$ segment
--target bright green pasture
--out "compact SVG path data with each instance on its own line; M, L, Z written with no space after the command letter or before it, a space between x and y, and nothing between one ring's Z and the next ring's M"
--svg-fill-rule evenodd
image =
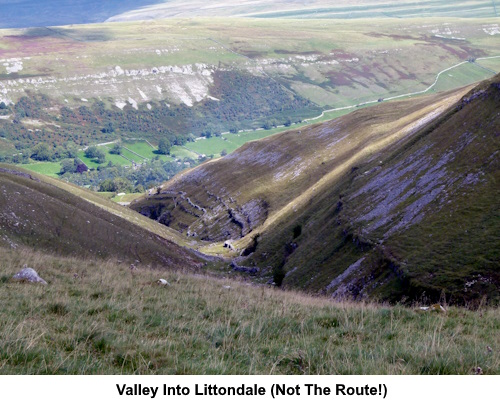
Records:
M143 193L131 193L127 194L121 195L116 195L111 198L112 201L119 203L129 203L140 197L144 195Z
M21 166L29 170L42 174L53 177L57 177L60 172L61 166L60 162L36 162L38 163L23 164Z
M435 92L450 90L459 87L468 85L491 77L492 73L473 63L466 63L442 74L433 89Z
M196 159L198 158L198 154L187 149L183 146L173 146L170 151L171 155L176 157L177 158L185 158ZM190 142L189 147L193 144L191 143Z

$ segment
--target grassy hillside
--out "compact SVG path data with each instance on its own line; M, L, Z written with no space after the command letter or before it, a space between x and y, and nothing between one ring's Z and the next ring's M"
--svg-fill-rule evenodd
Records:
M58 186L63 183L42 177L38 178L20 171L11 166L0 166L0 204L1 208L0 225L0 245L14 248L31 247L44 252L55 253L66 256L77 256L83 258L118 259L128 264L139 263L145 266L183 268L199 268L202 264L196 256L159 235L147 230L147 227L136 225L121 215L119 206L96 195L91 203L77 195L78 189L74 185L71 193ZM111 208L103 209L97 205L99 199L103 200ZM82 190L81 194L93 194Z
M160 122L167 120L171 130L186 137L191 131L196 137L211 124L218 129L229 130L229 122L243 129L262 126L266 120L277 120L279 125L289 119L293 122L316 115L318 107L341 107L422 90L432 84L440 71L469 58L499 56L496 41L498 26L496 19L437 19L411 19L403 28L396 19L377 21L368 19L360 22L320 20L303 20L295 21L247 19L226 20L222 19L171 20L147 22L72 26L17 30L2 30L0 57L4 63L0 72L1 101L17 104L23 95L36 102L38 109L26 108L25 103L6 113L8 118L1 122L5 133L13 119L21 122L11 134L2 136L14 142L28 142L29 138L59 143L70 141L87 145L102 140L115 140L117 136L154 137L170 135ZM461 74L449 72L446 89L455 88L492 76L492 72L471 63L470 71ZM499 71L500 59L488 60L490 70ZM100 132L111 122L116 132ZM416 51L419 55L418 61L411 57ZM283 106L276 110L276 100Z
M108 19L112 21L145 20L155 18L213 16L226 16L272 18L327 18L346 19L369 18L395 18L430 17L440 16L465 18L470 17L493 17L498 16L498 5L493 1L480 1L460 0L451 2L446 0L420 1L407 0L397 1L357 0L341 0L334 3L326 0L316 0L304 2L299 2L291 0L279 0L271 2L263 0L257 1L241 1L236 4L222 1L208 1L192 0L188 1L176 0L170 0L159 4L130 11Z
M370 104L457 88L490 77L500 69L500 58L495 40L499 33L496 18L412 18L402 26L399 19L328 20L249 19L199 18L1 30L0 69L0 161L24 165L45 160L45 165L27 166L44 174L58 176L57 162L76 156L90 168L102 167L111 163L122 167L149 162L154 149L162 141L172 145L163 167L147 165L138 179L133 171L113 170L64 177L77 184L90 186L96 190L110 177L125 178L131 183L128 192L149 189L187 167L192 167L204 159L229 153L250 139L260 138L286 127L299 128L306 121L319 122ZM140 156L123 148L122 156L107 154L104 164L85 158L83 149L91 145L144 138L153 145ZM100 150L108 152L107 145Z
M109 21L147 20L177 17L218 17L225 16L271 18L333 18L340 19L436 17L434 16L469 18L476 17L498 17L498 5L493 1L478 1L462 0L451 3L445 0L421 1L416 2L412 0L382 2L374 0L337 0L333 6L330 1L320 0L308 1L305 5L292 0L266 1L240 1L236 4L222 1L178 0L133 0L111 1L81 0L77 2L69 0L46 0L42 2L30 0L16 1L0 0L0 28L15 28L53 26L94 23Z
M345 20L297 20L292 22L279 19L178 19L128 23L101 24L1 31L2 45L0 57L4 64L0 73L0 80L5 90L3 99L16 101L29 90L44 93L65 104L84 106L94 98L101 99L107 105L134 106L157 100L167 99L169 103L193 105L207 99L208 94L217 99L223 89L217 81L217 74L242 71L250 73L258 79L269 75L286 87L311 100L321 105L355 104L355 99L385 97L405 89L414 89L432 82L439 71L467 58L497 55L498 20L494 18L460 19L448 18L410 19L402 26L399 19L349 21ZM410 58L417 49L421 58L415 60Z
M305 287L335 296L377 296L393 300L426 298L432 301L443 295L454 302L477 302L488 297L492 303L498 302L500 238L498 179L498 110L500 100L497 81L477 88L440 119L421 129L408 144L400 143L352 166L351 173L312 199L309 207L300 209L296 215L279 222L271 238L262 237L261 252L274 252L263 260L256 256L255 260L281 268L284 285ZM302 234L294 239L293 228L301 226Z
M334 302L301 294L280 291L267 287L164 270L153 272L143 266L132 272L124 262L94 260L88 261L44 255L29 250L0 248L0 301L9 304L0 306L0 374L347 374L471 374L480 366L484 374L500 374L500 310L482 308L476 312L450 307L445 314L419 312L412 308ZM25 263L29 263L50 283L45 286L14 283L10 277ZM161 276L172 284L167 288L158 286L155 282Z
M243 256L236 260L244 271L257 272L258 279L290 287L298 287L338 297L378 297L392 301L422 299L438 300L441 295L454 302L478 302L486 296L494 303L498 301L500 249L498 213L498 128L499 88L498 77L466 93L467 89L426 99L407 101L364 109L330 122L287 133L249 144L224 159L203 165L168 182L161 194L135 204L135 209L187 234L203 240L222 241L204 248L209 251ZM235 252L221 247L224 239L234 239Z
M381 104L373 108L366 108L332 121L278 134L263 140L248 143L229 156L178 175L164 186L160 194L149 196L132 207L161 221L169 221L168 226L183 232L196 233L200 239L222 241L231 238L238 239L254 231L259 232L262 225L268 227L282 216L287 215L301 206L307 205L309 199L315 196L317 187L350 171L360 158L370 155L382 147L401 138L415 130L415 121L427 121L457 101L467 91L463 89L458 92L394 103ZM163 213L168 213L168 218L162 218Z

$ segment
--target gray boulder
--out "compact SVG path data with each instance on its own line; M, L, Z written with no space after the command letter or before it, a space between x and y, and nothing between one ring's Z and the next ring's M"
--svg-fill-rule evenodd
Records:
M32 268L24 267L22 270L13 276L13 279L20 281L24 281L28 282L35 283L47 284L47 282L39 276L37 272L33 269Z

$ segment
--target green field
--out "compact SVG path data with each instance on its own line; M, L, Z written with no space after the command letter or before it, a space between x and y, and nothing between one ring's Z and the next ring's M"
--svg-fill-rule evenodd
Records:
M134 152L142 156L147 159L152 159L158 157L162 159L166 159L165 155L160 155L153 152L157 149L151 147L147 142L143 141L139 141L131 142L126 141L122 143L123 147L129 149ZM136 157L134 158L136 159L140 157L136 155L132 155Z
M85 157L85 151L80 151L77 156L90 168L96 168L103 165L107 165L109 161L116 165L131 166L133 162L137 164L146 162L156 157L164 161L173 161L171 157L154 153L155 150L147 143L143 141L139 141L135 142L126 142L122 145L124 146L120 155L112 154L110 153L111 145L98 146L98 149L104 151L106 154L106 162L100 165L93 159Z
M90 168L96 168L103 165L107 165L109 161L117 165L121 165L130 166L131 162L125 159L119 155L110 154L109 149L105 146L101 146L97 148L106 153L106 162L102 164L97 163L95 159L87 158L84 151L78 151L78 158Z
M498 73L500 72L500 56L499 58L485 59L480 59L475 62L480 66Z
M111 198L112 201L119 203L129 203L140 197L144 195L143 193L130 193L122 195L117 195Z
M457 87L471 84L491 77L492 73L473 63L467 63L442 74L439 78L436 86L431 90L437 92L450 90Z
M171 156L175 156L175 158L179 158L183 159L184 158L197 159L199 156L199 154L191 151L187 149L183 146L173 146L170 151ZM191 143L186 147L189 147L193 144Z
M34 163L19 165L22 167L29 170L42 174L53 177L58 177L61 169L61 166L59 162L40 162L38 163Z

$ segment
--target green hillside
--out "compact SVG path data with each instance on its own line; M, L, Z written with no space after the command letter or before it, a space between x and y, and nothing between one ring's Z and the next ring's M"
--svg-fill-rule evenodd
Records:
M455 19L451 18L411 19L403 28L398 19L334 20L310 20L248 19L199 18L54 27L46 28L1 30L0 103L0 159L15 163L31 163L29 159L58 161L69 152L92 145L126 139L147 139L156 147L162 139L179 148L201 137L219 138L226 132L234 133L292 125L313 117L329 118L323 111L353 108L399 97L453 89L488 78L500 70L500 58L496 41L498 26L496 18ZM222 152L213 140L213 145L196 145L193 150L207 156ZM34 149L40 143L46 144L50 154L38 155ZM124 166L124 159L108 158Z
M33 176L14 167L2 165L0 169L0 205L1 209L0 224L0 246L15 248L30 247L38 251L67 256L75 256L85 259L117 259L129 264L141 263L143 266L198 269L202 263L195 255L159 235L147 230L147 226L133 224L130 219L120 214L120 207L104 209L96 205L100 197L96 196L91 203L82 198L86 193L93 194L82 190L80 197L76 186L69 186L73 194L58 186L58 181ZM117 204L107 202L109 206Z
M500 374L500 314L498 309L484 308L477 312L459 308L448 308L446 313L426 313L414 308L370 304L338 303L297 293L285 292L265 286L255 287L233 280L218 279L167 270L153 271L140 264L133 272L126 263L96 260L88 261L40 254L31 250L0 248L0 302L9 304L0 306L0 374L135 374L139 375L247 374L343 375L348 374L473 374L479 366L484 374ZM34 267L49 284L44 286L11 282L11 276L26 263ZM155 284L159 277L167 279L171 285L165 288Z
M375 18L379 19L392 18L404 19L419 17L458 17L462 18L483 17L498 17L499 7L494 1L486 1L457 0L452 2L445 0L428 0L424 1L404 0L399 1L361 0L340 0L333 3L326 0L315 0L304 2L299 2L292 0L278 0L271 2L263 0L238 2L237 4L225 1L216 1L210 2L198 0L168 0L155 5L135 9L110 18L109 21L121 21L140 20L177 17L223 16L234 17L283 18L346 19Z
M249 144L221 160L203 165L170 181L159 195L137 202L133 208L192 237L217 242L203 249L236 257L233 268L257 274L257 279L292 288L300 288L337 297L374 298L394 301L445 298L454 302L477 304L483 297L498 302L500 240L499 233L498 156L498 129L499 87L497 78L473 88L423 99L386 104L364 109L327 123L285 133ZM232 239L236 252L221 247L225 239Z

